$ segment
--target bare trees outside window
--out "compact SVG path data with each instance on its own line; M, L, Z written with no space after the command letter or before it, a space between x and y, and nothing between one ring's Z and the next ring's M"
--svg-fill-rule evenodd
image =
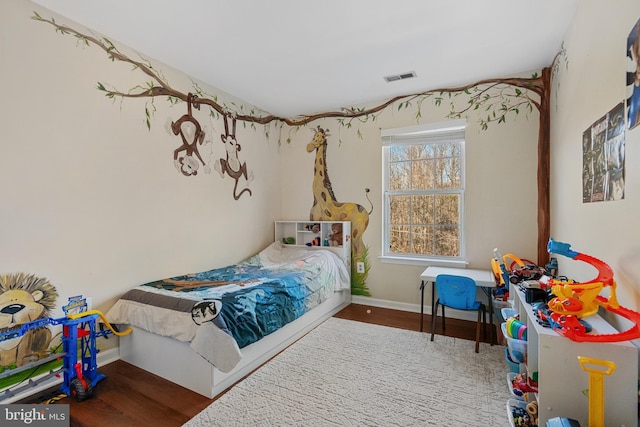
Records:
M461 258L463 254L464 144L464 123L456 122L383 131L384 169L384 204L385 214L383 255L391 257L426 258Z

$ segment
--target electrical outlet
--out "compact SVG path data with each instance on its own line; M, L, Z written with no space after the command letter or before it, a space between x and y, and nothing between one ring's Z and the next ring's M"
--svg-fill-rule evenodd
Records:
M364 273L365 271L365 269L364 262L357 262L356 265L358 274L359 273Z

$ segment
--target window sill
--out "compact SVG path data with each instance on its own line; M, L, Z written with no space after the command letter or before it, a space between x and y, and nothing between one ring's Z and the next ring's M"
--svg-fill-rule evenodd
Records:
M469 263L465 260L450 260L440 259L418 258L410 257L388 256L380 256L379 260L383 263L399 264L427 266L438 266L449 267L466 268Z

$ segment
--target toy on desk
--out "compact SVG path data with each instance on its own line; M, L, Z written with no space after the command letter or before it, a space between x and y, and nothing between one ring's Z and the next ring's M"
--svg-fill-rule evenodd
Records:
M505 284L510 282L509 276L515 265L523 267L525 264L520 258L513 254L508 254L501 256L496 247L494 253L495 258L491 259L491 264L495 279L498 286L504 286ZM508 267L506 266L509 259L513 260Z
M509 299L509 288L507 284L509 283L509 276L512 266L516 263L521 266L525 264L516 256L512 254L508 254L503 256L500 255L496 247L493 252L495 257L491 259L491 265L494 277L496 283L496 287L492 289L492 294L494 298L505 301ZM514 260L509 268L506 267L507 259L511 258Z
M616 284L611 267L602 261L591 256L571 250L569 244L555 241L552 237L547 245L548 252L565 256L575 260L586 262L597 269L598 275L590 281L579 283L568 281L553 279L548 284L556 297L548 302L551 321L555 330L559 333L575 341L584 342L615 342L631 340L640 338L640 313L618 305L616 294ZM599 307L621 316L633 322L634 326L625 331L612 334L588 334L585 325L580 322L580 318L596 313ZM609 298L598 295L605 286L609 288Z
M494 277L496 283L496 287L492 289L493 296L498 299L507 300L509 297L509 289L508 284L511 283L515 284L528 279L538 279L544 270L537 266L532 262L526 259L522 259L511 253L501 256L496 247L494 253L495 258L491 259L491 264ZM508 260L512 261L507 268Z

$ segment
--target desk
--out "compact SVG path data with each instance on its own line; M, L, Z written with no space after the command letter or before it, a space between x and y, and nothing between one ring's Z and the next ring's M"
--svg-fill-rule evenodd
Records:
M421 306L420 331L423 332L424 296L424 290L428 282L431 282L431 295L432 299L431 306L431 315L433 315L435 310L435 281L437 276L441 274L445 274L468 277L474 280L477 286L480 287L488 298L488 309L490 318L491 332L491 337L490 341L492 346L494 343L495 331L493 317L493 305L491 292L491 288L495 288L496 285L493 273L487 270L471 269L465 269L445 267L428 266L421 275L421 283L420 287L421 293Z

